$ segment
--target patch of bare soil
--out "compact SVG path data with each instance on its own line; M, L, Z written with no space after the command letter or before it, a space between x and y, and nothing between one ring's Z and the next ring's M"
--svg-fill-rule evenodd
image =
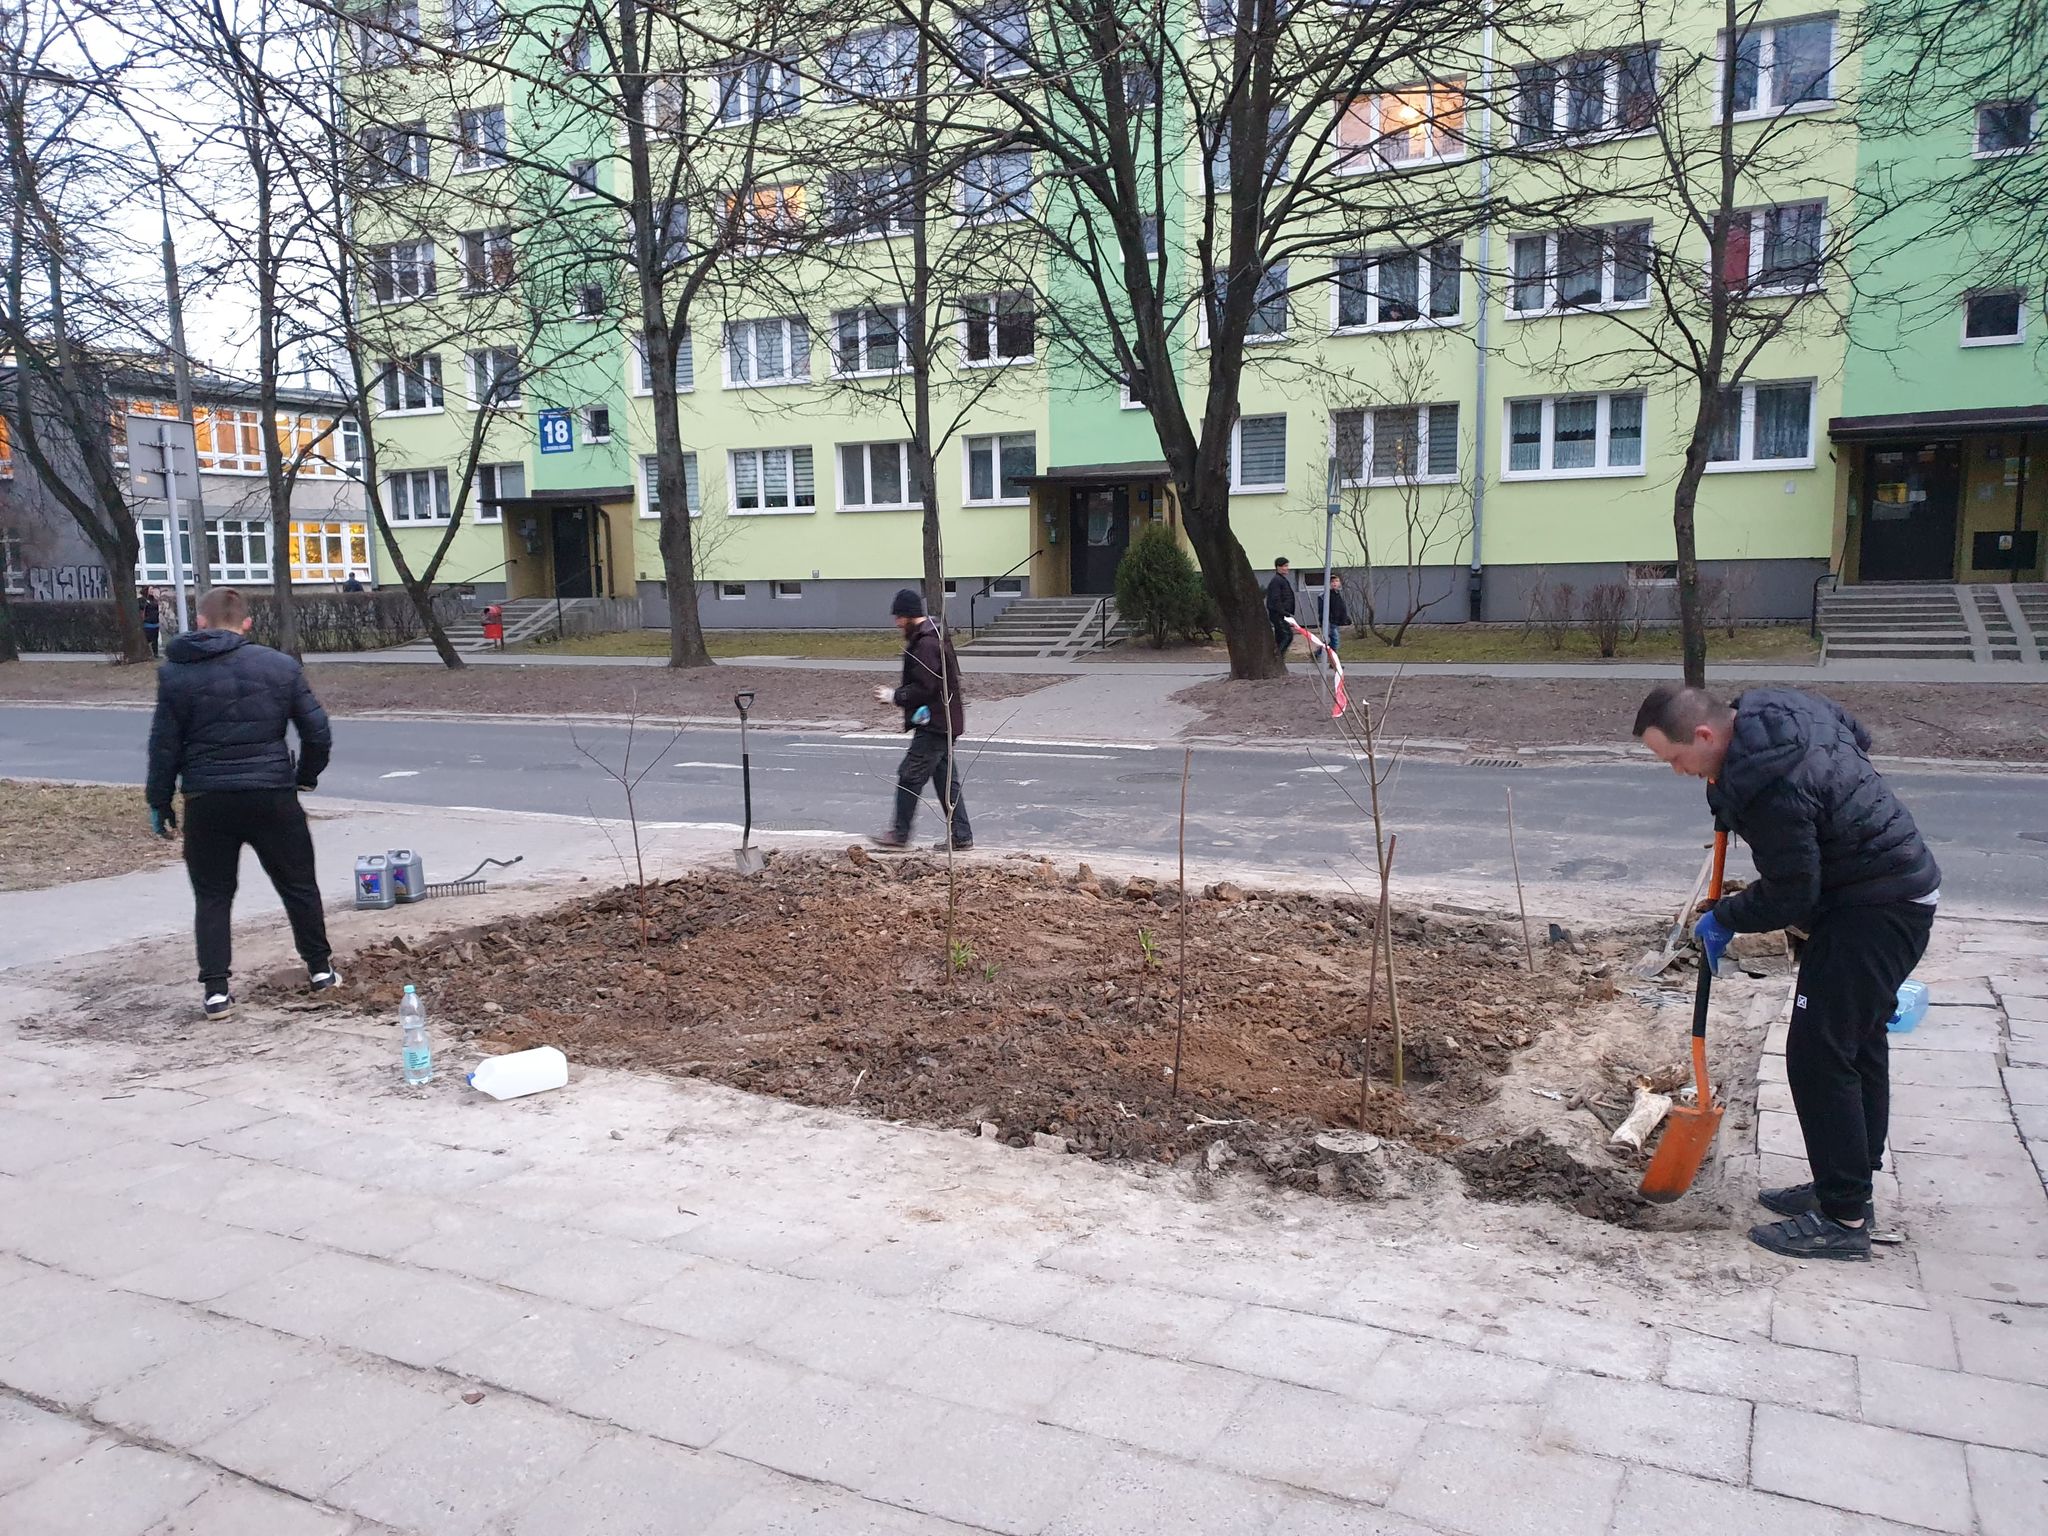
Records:
M1628 744L1634 714L1650 684L1640 679L1560 679L1429 676L1402 677L1383 721L1384 737L1462 741L1477 746ZM2048 684L1801 684L1836 700L1866 724L1879 755L2048 763ZM1298 665L1285 678L1266 681L1219 680L1196 684L1173 695L1175 702L1201 709L1204 718L1187 733L1255 740L1335 739L1336 733L1311 670ZM1387 679L1360 677L1350 682L1353 699L1379 705L1386 695ZM1730 695L1749 685L1738 683L1715 686Z
M0 890L31 890L127 873L179 859L179 844L152 836L141 792L132 788L56 785L0 780L0 844L7 852L0 864Z
M895 666L861 670L718 666L684 671L655 667L477 665L455 672L432 665L321 663L308 668L310 681L325 707L335 715L415 711L552 716L585 715L707 716L734 720L733 694L754 690L753 718L770 723L827 720L874 726L900 725L900 713L873 700L872 687L900 680ZM0 667L0 699L97 703L140 702L155 696L154 668L79 662L23 662ZM1030 693L1055 680L1044 676L975 674L965 681L970 729L978 729L976 705Z
M1377 1195L1428 1183L1475 1129L1493 1137L1523 1102L1486 1111L1513 1059L1574 1015L1592 979L1643 947L1641 934L1550 955L1531 977L1504 916L1419 909L1394 916L1405 1088L1393 1088L1394 1048L1382 985L1371 1040L1373 1088L1360 1125L1360 1066L1374 913L1358 899L1212 889L1189 903L1185 1036L1179 1097L1173 1095L1179 914L1171 887L1057 869L1029 858L961 865L953 950L946 951L947 880L941 860L871 856L855 848L842 857L778 857L758 880L711 871L648 887L644 897L619 887L548 912L417 942L380 942L343 959L354 1005L388 1018L405 983L419 985L436 1020L487 1049L556 1044L576 1062L698 1077L799 1102L994 1135L1013 1145L1048 1144L1104 1157L1220 1169L1237 1161L1289 1186ZM1579 1205L1580 1190L1537 1192Z

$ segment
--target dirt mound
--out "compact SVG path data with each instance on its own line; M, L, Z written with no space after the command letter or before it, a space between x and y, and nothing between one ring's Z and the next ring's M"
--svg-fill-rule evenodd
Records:
M1503 1142L1466 1144L1453 1152L1449 1159L1465 1177L1468 1191L1477 1198L1512 1202L1545 1201L1564 1205L1583 1215L1610 1222L1630 1222L1647 1208L1631 1175L1621 1169L1582 1163L1566 1148L1540 1132L1531 1132Z
M644 902L633 888L613 889L542 915L444 936L418 948L393 940L343 960L362 1007L388 1015L407 981L419 986L435 1019L486 1046L560 1045L576 1062L699 1077L800 1102L995 1134L1017 1146L1042 1136L1098 1156L1154 1161L1242 1159L1287 1184L1370 1192L1380 1180L1369 1161L1312 1150L1317 1133L1333 1128L1368 1132L1438 1156L1458 1145L1461 1115L1490 1098L1508 1061L1577 1003L1585 963L1560 952L1531 978L1504 924L1424 911L1395 916L1405 1091L1393 1090L1394 1044L1380 987L1371 1047L1374 1088L1360 1123L1360 1068L1374 913L1355 898L1235 891L1189 902L1182 1091L1173 1097L1179 920L1172 888L1020 860L962 866L951 950L946 947L948 884L939 860L875 858L855 849L842 857L778 858L758 880L712 871L649 887Z

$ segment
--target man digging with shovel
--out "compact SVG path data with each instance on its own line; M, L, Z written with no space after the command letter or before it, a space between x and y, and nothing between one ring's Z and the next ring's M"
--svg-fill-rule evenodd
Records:
M972 849L973 839L955 760L955 745L965 726L959 663L951 642L925 613L923 598L916 589L904 588L893 599L891 613L905 643L901 683L897 688L875 687L876 701L902 708L905 729L912 733L911 744L898 769L893 824L871 840L878 846L891 849L907 848L915 815L924 785L929 781L939 793L942 813L950 812L950 847L958 852ZM943 851L949 844L943 838L935 847Z
M1788 1219L1752 1228L1750 1239L1771 1252L1802 1258L1868 1260L1874 1221L1871 1173L1881 1166L1888 1121L1887 1024L1899 989L1927 948L1938 897L1940 873L1914 822L1869 761L1870 735L1833 701L1787 689L1752 689L1726 705L1701 689L1665 683L1648 694L1637 715L1633 734L1677 772L1705 780L1708 804L1718 821L1748 842L1760 878L1746 889L1705 907L1694 931L1714 971L1736 933L1787 930L1803 942L1786 1051L1787 1076L1813 1176L1812 1183L1760 1191L1759 1202Z

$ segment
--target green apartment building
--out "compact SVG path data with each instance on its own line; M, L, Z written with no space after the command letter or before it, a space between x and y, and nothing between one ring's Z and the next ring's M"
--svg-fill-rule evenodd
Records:
M1231 434L1232 524L1256 567L1278 554L1319 569L1335 463L1337 564L1386 592L1417 581L1434 620L1520 618L1546 586L1623 582L1666 604L1673 576L1672 498L1697 386L1649 344L1667 274L1708 259L1654 173L1660 144L1712 141L1723 85L1719 6L1679 3L1650 27L1475 37L1440 78L1389 80L1343 104L1318 149L1360 186L1427 174L1525 197L1563 157L1607 156L1613 193L1552 222L1525 216L1337 248L1267 273ZM1896 239L1882 258L1947 308L1865 312L1826 253L1851 216L1855 180L1888 155L1932 178L1943 155L2032 151L2036 128L2009 103L1985 143L1867 141L1847 119L1860 68L1847 14L1788 3L1767 3L1734 47L1737 134L1772 134L1773 153L1745 166L1732 255L1747 296L1806 308L1759 341L1742 386L1728 393L1697 511L1702 565L1750 616L1805 617L1817 578L1956 580L2041 567L2042 476L2027 477L2026 433L2045 431L2038 298L1996 297L1956 244ZM616 123L532 86L533 65L443 71L436 95L381 57L360 43L352 90L433 219L408 228L401 199L362 216L371 305L419 348L392 346L372 430L395 537L416 565L445 537L472 458L477 473L440 577L485 597L638 597L648 623L665 623L649 391L626 278L593 271L511 343L498 320L463 318L492 273L591 219L624 170ZM859 263L796 260L756 297L728 285L699 307L675 367L705 624L716 627L865 626L922 567L901 397L888 386L905 362L901 322ZM1136 525L1178 520L1178 501L1142 391L1054 341L1060 312L1094 301L1071 256L1038 251L1030 291L958 292L933 386L947 428L936 458L948 578L986 616L1008 596L1104 593ZM886 25L818 29L807 43L676 78L667 111L734 125L803 122L823 145L856 137L845 79L905 67L914 41ZM963 169L948 223L998 225L1069 195L1021 150ZM482 0L423 17L400 2L402 24L514 64L546 47ZM793 223L838 202L856 168L823 164L748 193ZM1162 238L1170 263L1198 240L1205 170L1192 147L1169 170ZM1024 68L1003 29L1057 25L1026 7L978 15L992 73ZM1232 0L1205 0L1179 16L1189 51L1230 36ZM1205 338L1197 304L1179 341L1183 390L1199 395ZM904 236L885 214L856 232L878 252ZM558 162L560 195L507 165Z

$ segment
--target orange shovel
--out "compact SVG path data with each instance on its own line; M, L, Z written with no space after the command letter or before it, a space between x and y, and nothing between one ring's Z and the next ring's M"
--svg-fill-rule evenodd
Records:
M1709 1081L1705 1039L1712 978L1711 969L1702 955L1696 990L1692 1028L1692 1052L1697 1098L1692 1106L1676 1106L1670 1111L1663 1133L1639 1187L1641 1195L1659 1204L1672 1202L1688 1192L1712 1145L1725 1108L1713 1100ZM1728 840L1726 830L1716 829L1707 901L1718 900L1722 889Z

